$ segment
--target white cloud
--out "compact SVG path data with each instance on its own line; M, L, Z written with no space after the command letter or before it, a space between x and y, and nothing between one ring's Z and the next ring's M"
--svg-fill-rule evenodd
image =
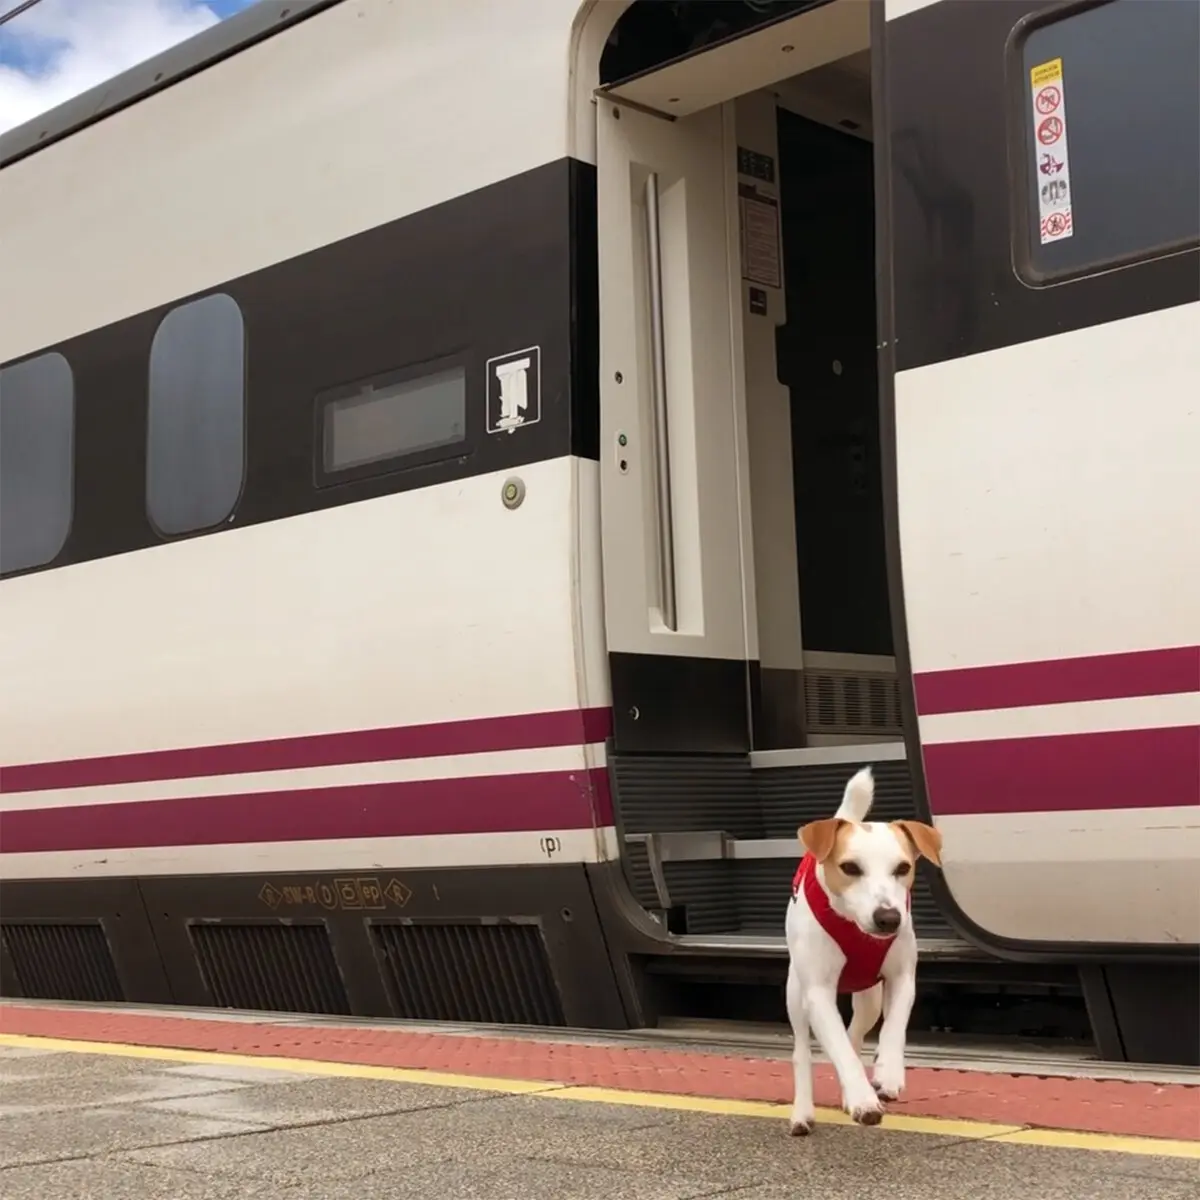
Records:
M0 133L24 122L218 22L219 15L204 0L44 0L0 28ZM0 13L12 6L0 0Z

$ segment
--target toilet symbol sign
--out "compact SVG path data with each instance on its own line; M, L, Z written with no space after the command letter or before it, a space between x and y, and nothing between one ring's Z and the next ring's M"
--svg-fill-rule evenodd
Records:
M487 391L487 433L492 434L511 433L539 422L541 417L540 347L534 346L488 359L486 365Z

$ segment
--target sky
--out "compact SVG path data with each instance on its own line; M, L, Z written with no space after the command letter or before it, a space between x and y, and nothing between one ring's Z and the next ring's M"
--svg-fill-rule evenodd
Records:
M259 0L41 0L38 4L0 27L0 133L18 125L240 11ZM0 0L0 15L16 7L18 0Z

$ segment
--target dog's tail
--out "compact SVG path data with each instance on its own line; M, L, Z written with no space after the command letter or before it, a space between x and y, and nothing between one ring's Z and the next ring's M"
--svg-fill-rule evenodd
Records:
M861 823L866 820L872 806L874 795L874 779L871 767L867 766L858 771L847 783L840 806L835 816L839 819Z

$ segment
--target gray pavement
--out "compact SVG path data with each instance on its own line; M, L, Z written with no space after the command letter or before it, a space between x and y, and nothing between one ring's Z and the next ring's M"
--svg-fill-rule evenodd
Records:
M789 1139L782 1122L264 1070L0 1047L0 1196L5 1200L189 1200L193 1197L278 1197L283 1200L680 1200L722 1196L741 1200L871 1200L1200 1200L1200 1163L1187 1160L1011 1146L993 1142L821 1125L810 1140Z

